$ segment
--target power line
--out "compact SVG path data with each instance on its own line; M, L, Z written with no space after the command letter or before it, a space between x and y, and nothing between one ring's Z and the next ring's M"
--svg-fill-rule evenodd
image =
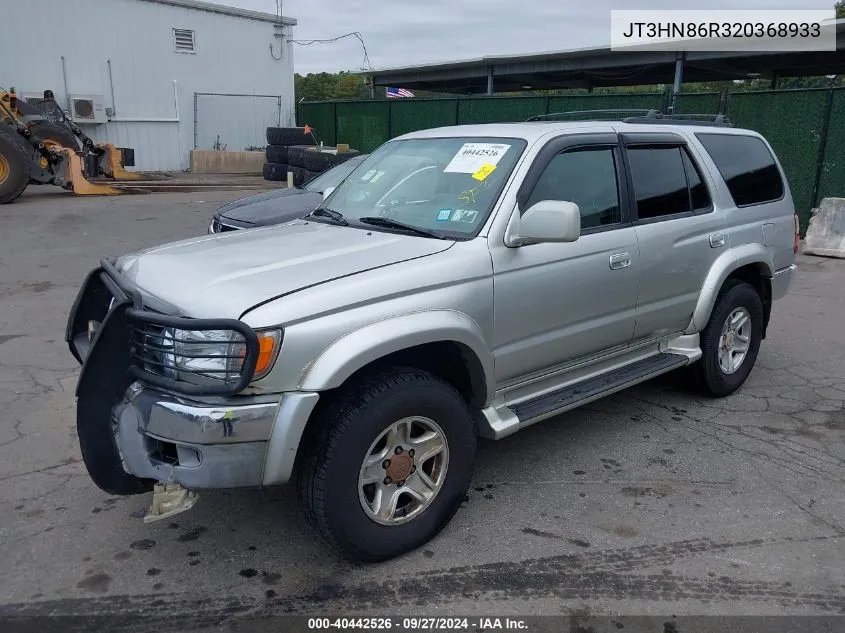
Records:
M369 58L367 48L362 35L360 32L352 32L332 38L326 39L300 40L289 40L293 43L303 46L309 46L315 44L330 44L349 37L354 37L358 39L361 44L363 51L363 57L362 70L374 70Z

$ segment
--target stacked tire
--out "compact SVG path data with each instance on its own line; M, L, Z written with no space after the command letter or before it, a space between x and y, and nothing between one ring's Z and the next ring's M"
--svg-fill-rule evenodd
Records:
M327 147L319 148L311 146L289 146L288 151L288 163L294 175L294 184L298 186L322 173L328 169L360 154L358 150L350 150L343 152L336 152L334 147Z
M304 127L267 127L266 134L268 145L265 150L266 160L263 170L265 180L274 181L286 181L289 168L289 148L293 146L314 146L316 142L313 136L305 133Z

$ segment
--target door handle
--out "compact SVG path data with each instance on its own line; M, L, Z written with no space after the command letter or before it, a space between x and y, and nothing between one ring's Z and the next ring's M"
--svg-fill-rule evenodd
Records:
M726 238L724 234L717 233L709 235L709 241L712 248L718 248L724 246L726 242Z
M610 268L614 270L626 268L631 265L631 259L629 253L620 253L611 255L609 260L610 264Z

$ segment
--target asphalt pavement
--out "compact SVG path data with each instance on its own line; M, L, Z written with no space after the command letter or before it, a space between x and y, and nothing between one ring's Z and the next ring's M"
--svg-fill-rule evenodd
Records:
M702 399L681 374L669 375L533 427L500 442L481 442L472 489L453 521L435 540L407 556L379 565L352 565L328 551L303 521L293 488L203 493L193 510L150 526L141 522L151 496L113 497L95 487L82 465L75 430L73 391L78 369L63 340L67 313L83 279L99 258L204 232L214 209L246 192L167 193L111 198L76 198L57 189L32 187L17 203L0 207L0 618L66 616L57 630L86 630L110 622L111 630L236 630L236 623L286 615L562 615L573 618L595 615L650 615L659 618L708 615L844 615L845 603L845 260L802 257L791 295L777 303L755 370L741 391L727 399Z

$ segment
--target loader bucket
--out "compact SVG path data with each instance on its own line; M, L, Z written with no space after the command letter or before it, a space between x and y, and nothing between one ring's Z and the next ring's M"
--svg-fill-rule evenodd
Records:
M108 185L93 183L87 180L84 175L82 159L77 153L72 150L66 148L61 150L64 157L64 166L66 173L64 176L65 180L70 183L72 191L77 195L118 195L134 193L134 191L119 188Z
M103 174L108 177L117 180L143 180L144 176L140 174L127 171L122 164L121 155L121 151L112 144L105 144L101 146L105 151L100 157L100 169Z

